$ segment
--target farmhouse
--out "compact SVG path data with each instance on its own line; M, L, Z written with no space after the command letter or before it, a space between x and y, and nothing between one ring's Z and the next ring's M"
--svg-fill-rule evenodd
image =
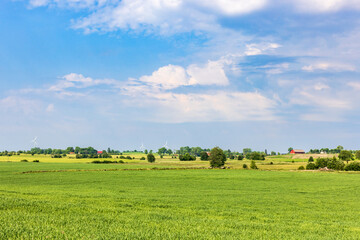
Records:
M305 154L305 151L304 150L294 149L292 150L291 150L290 154Z

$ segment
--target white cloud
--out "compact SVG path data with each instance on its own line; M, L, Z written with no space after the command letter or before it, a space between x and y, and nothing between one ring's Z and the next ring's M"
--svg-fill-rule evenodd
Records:
M54 104L49 104L46 109L47 112L54 112L55 108Z
M332 63L324 62L322 63L317 63L310 65L309 65L302 67L302 70L310 72L319 71L317 70L324 71L333 71L337 72L344 71L355 71L356 69L355 67L347 64L337 63Z
M250 44L246 45L247 50L245 51L245 55L251 56L253 55L257 55L264 54L265 52L273 50L278 48L281 47L279 44L273 43L264 43L260 44Z
M42 107L42 103L39 101L33 99L25 98L18 96L9 96L3 99L0 99L0 111L9 112L13 112L17 113L26 114L26 115L41 111Z
M333 12L338 11L344 9L360 9L360 7L359 0L295 0L293 3L298 10L302 12L318 13L319 12Z
M347 83L347 85L356 90L360 90L360 82L351 82Z
M72 96L70 95L74 95L78 94L74 92L68 92L64 90L72 88L78 89L87 88L99 85L111 85L116 87L120 87L120 82L110 79L93 79L89 77L85 77L81 74L71 73L62 77L62 80L58 81L55 85L50 86L47 91L61 93L64 95Z
M314 85L314 89L318 91L321 91L326 89L330 89L331 88L327 85L323 83L317 83Z

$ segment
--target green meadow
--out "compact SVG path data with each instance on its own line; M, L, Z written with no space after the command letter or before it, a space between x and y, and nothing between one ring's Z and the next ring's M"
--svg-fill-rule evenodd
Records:
M38 156L22 156L0 157L0 239L239 239L360 239L360 212L358 207L360 200L360 175L355 173L308 171L296 171L297 167L305 164L299 160L293 162L290 158L270 158L257 164L260 170L244 170L241 166L248 161L228 161L226 165L232 168L223 170L205 169L209 163L203 161L183 162L171 158L157 159L156 163L152 164L139 160L139 155L123 164L91 164L89 159L54 159ZM19 162L26 158L29 162ZM39 163L30 162L37 159Z

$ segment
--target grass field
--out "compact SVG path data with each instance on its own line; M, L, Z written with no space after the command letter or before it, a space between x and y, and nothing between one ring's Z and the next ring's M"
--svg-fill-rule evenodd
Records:
M62 159L63 162L50 162L55 159L44 159L39 163L22 163L12 158L13 162L8 162L3 159L0 165L0 239L185 239L358 239L360 235L360 227L358 205L360 198L360 174L354 174L331 172L235 170L157 170L121 171L121 169L149 169L156 168L207 166L207 162L198 161L181 163L173 159L164 159L152 165L140 160L130 160L125 164L88 164L69 159ZM293 167L299 164L268 159L257 165L263 169L275 166ZM245 161L228 161L228 165L238 167ZM39 170L51 170L43 173L22 173ZM50 172L54 170L68 170L68 172ZM119 169L119 171L103 171L106 169ZM268 165L271 160L274 164Z

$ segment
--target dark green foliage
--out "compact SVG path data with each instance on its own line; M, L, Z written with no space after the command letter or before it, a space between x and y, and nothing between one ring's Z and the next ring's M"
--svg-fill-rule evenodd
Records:
M235 157L234 155L230 155L229 159L230 158L232 161L233 159L234 161Z
M308 160L308 162L314 162L314 159L311 155Z
M264 153L256 152L250 152L252 153L247 153L246 156L247 159L252 160L265 160L265 155Z
M33 160L33 162L37 162L37 163L41 161L37 160Z
M347 164L344 169L346 171L360 171L360 163L358 162L352 162L348 164Z
M339 160L335 157L331 158L333 159L329 159L327 166L329 169L336 170L344 170L345 165L343 161Z
M28 160L24 159L22 160L20 161L22 162L28 162Z
M124 161L123 160L119 160L118 163L124 163Z
M257 165L256 165L255 161L251 161L250 168L253 169L258 169Z
M208 152L202 151L200 155L200 159L203 161L207 161L209 157L207 153Z
M290 147L288 149L288 153L290 153L293 149L294 148Z
M126 156L125 159L132 160L132 157L130 156Z
M342 150L339 155L338 157L343 161L347 161L347 162L353 159L353 155L351 151L347 150Z
M239 160L243 160L244 158L245 157L241 154L237 156L239 157L237 159Z
M359 150L355 152L356 159L360 159L360 150Z
M223 167L226 161L226 156L221 148L217 147L215 147L210 151L210 155L209 159L210 163L210 166L214 168L218 168Z
M117 163L117 161L103 160L104 161L99 160L96 160L92 161L92 163L99 164L106 164Z
M317 158L315 164L316 169L320 168L324 168L327 167L330 159L328 158Z
M145 157L141 157L140 160L146 160Z
M188 153L183 154L185 155L180 155L179 158L180 161L195 161L196 159L196 157L194 156L192 156Z
M62 155L58 154L55 154L50 157L54 158L62 158Z
M243 164L243 169L247 169L248 168L247 164Z
M151 163L155 162L155 160L156 160L154 155L151 153L150 152L147 156L147 161Z
M310 164L309 162L306 166L306 170L315 170L316 169L316 165L315 164L310 162Z
M299 166L298 170L305 170L304 166Z
M163 157L163 155L160 155L161 160Z
M270 165L273 165L273 162L270 162Z

